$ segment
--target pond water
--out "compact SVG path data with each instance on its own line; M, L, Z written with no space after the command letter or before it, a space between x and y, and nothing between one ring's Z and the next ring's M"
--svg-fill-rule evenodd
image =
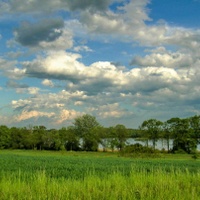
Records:
M156 143L156 149L160 150L164 149L167 150L167 144L166 140L159 139ZM145 141L137 140L139 139L129 138L126 143L127 144L129 145L138 143L144 146L146 146L146 142ZM169 148L172 149L173 145L173 141L174 140L170 139L169 144ZM153 147L153 143L152 141L148 141L148 146L151 147L149 146ZM197 150L200 151L200 143L197 147ZM103 149L102 145L99 145L99 149Z
M166 140L159 139L156 143L156 149L160 149L159 150L163 149L167 150L167 144ZM146 145L146 142L145 141L141 141L137 139L129 138L127 141L128 144L134 144L139 143L143 145ZM169 146L171 150L173 146L173 141L172 138L169 142ZM152 141L148 141L148 145L153 147L153 143ZM200 143L197 147L197 150L200 151Z

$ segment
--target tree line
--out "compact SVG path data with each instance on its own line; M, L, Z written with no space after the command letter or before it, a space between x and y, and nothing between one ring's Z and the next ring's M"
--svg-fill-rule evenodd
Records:
M156 144L159 139L165 140L167 144L167 151L172 152L183 151L189 153L194 152L200 142L200 116L196 115L192 117L183 119L179 118L172 118L164 122L154 119L145 120L139 127L138 129L129 129L124 126L125 125L119 124L113 127L104 127L98 122L94 116L87 114L75 118L72 126L66 127L59 129L48 129L44 126L32 126L20 128L14 127L10 128L4 125L0 125L0 149L26 149L49 150L63 150L86 151L97 151L100 144L104 151L117 149L121 152L127 145L127 139L131 137L146 141L146 146L149 147L149 141L152 141L154 150L156 148ZM173 139L173 146L170 150L170 140Z

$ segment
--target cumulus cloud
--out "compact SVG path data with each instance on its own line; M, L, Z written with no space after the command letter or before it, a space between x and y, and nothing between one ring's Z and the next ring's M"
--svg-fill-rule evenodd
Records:
M38 93L30 98L26 99L13 100L11 105L14 110L18 110L19 111L24 110L28 111L33 110L40 110L51 109L57 111L60 109L63 110L65 106L66 107L69 107L74 105L74 102L79 101L83 101L87 99L87 96L81 91L71 92L63 90L57 93L42 94Z
M26 84L19 83L12 80L10 80L6 83L6 87L11 88L27 88L30 87Z
M18 68L17 66L18 62L14 60L15 61L4 59L3 60L0 56L0 75L3 75L11 79L19 79L23 77L24 75L25 70L23 69Z
M17 116L16 115L15 121L19 122L22 121L32 118L38 119L40 117L45 117L50 118L54 116L56 114L52 112L51 113L45 112L41 112L33 110L34 111L22 111L22 113Z
M26 75L32 77L42 78L49 79L51 78L61 80L72 82L71 87L78 90L82 90L93 93L97 93L102 90L111 86L116 85L123 84L127 82L121 69L117 68L115 65L108 62L96 62L89 66L86 66L82 63L77 60L80 58L80 54L75 54L63 52L53 52L48 54L46 58L39 58L31 62L24 62L24 68L26 71Z
M120 108L118 103L113 103L115 104L110 104L99 106L97 110L98 110L97 112L99 117L104 118L119 118L123 116L127 116L128 114L129 113L125 110L121 108Z
M20 79L24 77L25 75L26 70L24 69L22 69L15 67L16 68L5 70L4 74L5 72L5 75L11 79Z
M78 46L74 47L74 49L73 50L77 52L84 51L88 52L92 52L92 48L91 50L88 46L82 45L83 46Z
M92 95L104 92L119 92L134 93L138 91L148 92L160 89L161 88L170 87L174 84L178 85L183 83L187 84L189 80L194 79L195 74L191 71L189 72L187 68L182 69L181 66L188 65L193 62L192 58L178 52L169 54L152 54L147 56L143 59L139 57L131 62L144 67L142 68L124 69L120 68L109 62L96 62L87 67L85 65L77 60L81 55L62 52L58 52L53 54L48 54L46 58L39 58L31 62L24 63L27 76L40 78L51 79L51 78L70 82L68 89L73 90L85 91L88 95Z
M57 124L61 124L67 121L71 121L72 120L76 117L82 114L82 113L73 109L70 109L71 106L73 106L75 100L82 99L86 98L84 97L84 92L80 92L70 93L66 91L61 91L60 93L40 94L38 94L31 98L27 99L13 100L11 105L14 110L18 113L21 113L13 116L14 119L18 121L18 122L28 120L32 118L38 119L42 117L48 118L50 120L49 122ZM46 109L50 110L47 113Z
M62 19L58 18L56 19L46 19L36 23L33 23L23 22L19 28L17 30L16 28L15 34L16 40L21 44L25 46L35 46L39 44L39 43L43 41L46 42L50 42L56 40L62 33L62 28L64 27L64 23Z
M68 0L43 0L42 4L41 1L37 0L23 1L25 0L18 0L17 2L14 0L10 0L8 1L0 4L2 6L8 11L16 13L20 12L31 13L50 12L60 10L72 11L90 9L95 11L96 10L102 10L106 9L111 1L111 0L98 1L88 0L81 1L77 0L72 0L74 1Z
M193 64L195 58L193 58L193 56L189 54L178 52L167 52L163 53L161 52L159 53L154 53L146 55L145 57L137 56L134 57L130 64L144 67L151 66L159 67L163 66L169 68L179 68L192 66L190 65Z
M0 69L4 71L9 70L14 68L17 63L16 61L11 61L4 59L0 57Z
M83 64L77 61L78 58L80 58L80 55L76 54L67 53L63 51L58 51L60 52L49 52L46 58L39 58L31 62L28 61L23 63L24 67L26 70L26 75L31 77L44 78L51 78L63 80L68 80L74 82L81 78L80 77L84 75L82 72L84 68Z
M127 116L134 116L135 112L139 116L144 118L151 117L152 112L165 116L172 107L175 115L184 107L186 113L196 113L199 108L199 95L200 89L199 85L200 67L199 55L200 41L200 31L181 27L173 27L164 22L156 22L151 19L147 7L150 2L149 0L122 0L116 1L110 0L100 1L88 0L84 1L56 0L45 0L41 5L41 1L8 0L0 3L1 7L9 13L22 13L26 16L34 16L29 14L41 13L35 18L27 18L33 20L24 22L14 31L14 39L10 39L7 43L8 48L20 49L21 54L7 53L14 59L21 56L17 62L0 58L1 74L12 80L6 82L7 87L16 89L16 93L27 94L27 99L12 100L11 107L15 112L14 116L15 120L22 121L45 118L51 123L63 124L84 113L91 113L102 119L123 119ZM101 61L96 59L97 53L95 47L92 42L97 39L100 45L105 44L112 45L112 42L125 42L129 47L134 44L146 49L143 55L137 55L134 47L128 50L129 55L133 49L134 56L131 56L130 66L123 66L116 64L122 58L117 58L113 61ZM67 11L66 15L56 12L55 16L60 15L63 19L55 17L44 20L38 20L44 14L63 10ZM50 93L50 88L44 91L37 86L38 82L33 83L33 78L40 79L43 88L45 86L54 88ZM30 81L30 86L16 80L23 78ZM54 87L57 82L62 83L61 91ZM92 51L95 56L91 59L86 58ZM85 59L90 64L84 64ZM30 52L34 54L30 56Z
M44 79L42 82L43 85L45 86L54 87L54 83L50 80L48 79Z
M20 110L28 106L29 105L31 105L31 100L27 99L23 100L24 99L19 99L18 101L14 100L11 102L11 106L12 106L14 110Z
M107 10L103 12L95 12L95 13L87 11L81 13L80 21L88 30L90 32L97 35L101 34L104 35L109 35L109 38L116 38L122 41L136 42L144 46L169 45L175 45L180 46L186 48L193 48L198 49L200 44L199 41L200 32L197 30L188 29L181 27L175 27L169 26L166 21L161 23L159 22L150 24L146 23L153 20L149 16L149 12L146 6L151 2L148 0L135 0L133 1L129 1L119 6L117 10Z
M58 119L56 122L58 124L62 124L64 121L73 120L77 117L81 115L81 112L78 112L74 110L64 110L66 109L62 110L59 114Z

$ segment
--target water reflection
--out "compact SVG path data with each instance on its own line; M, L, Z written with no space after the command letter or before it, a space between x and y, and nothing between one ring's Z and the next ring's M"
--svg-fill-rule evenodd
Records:
M163 149L167 150L167 141L162 139L159 139L156 144L156 149L162 150ZM127 140L127 144L134 144L139 143L143 145L146 145L146 141L142 141L137 139L130 138ZM169 141L169 149L172 149L173 145L173 141L171 138ZM153 148L153 142L149 140L148 142L148 146L152 146ZM200 144L197 146L197 150L200 151Z
M160 150L164 149L167 150L167 141L163 139L159 139L156 143L156 149ZM147 146L146 141L142 141L138 139L130 138L128 138L126 143L129 145L138 143L144 146L146 146L146 144ZM170 139L169 142L169 149L172 149L173 145L173 139ZM150 147L153 147L153 142L149 140L148 143L149 148ZM197 147L197 150L200 151L200 143ZM99 149L103 149L103 147L100 143L99 148Z

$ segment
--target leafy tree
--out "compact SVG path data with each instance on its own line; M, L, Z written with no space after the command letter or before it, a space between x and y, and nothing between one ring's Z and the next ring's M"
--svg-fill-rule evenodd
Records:
M127 139L128 137L128 132L125 126L120 124L119 124L115 126L114 129L114 136L116 140L117 144L117 148L121 151L124 147Z
M104 127L98 127L97 131L96 129L98 136L99 134L100 140L99 138L99 143L102 145L103 149L104 152L108 150L106 149L109 148L109 140L110 142L109 133L109 129Z
M59 137L61 144L61 149L64 150L65 149L66 141L67 140L66 137L67 133L67 129L64 127L62 127L62 128L58 130Z
M192 138L194 138L195 141L196 139L196 143L199 144L200 142L200 116L194 115L196 116L194 116L190 118L189 119L190 126L191 130Z
M157 140L159 139L159 135L162 129L163 122L160 121L155 119L151 119L144 121L141 126L141 129L144 130L145 130L146 136L148 140L152 140L154 149L155 149Z
M173 130L172 129L169 123L168 122L164 122L163 125L162 137L166 140L167 144L167 150L169 153L170 149L170 139L172 139Z
M75 117L74 127L76 134L81 138L82 138L83 143L82 146L83 150L90 151L92 151L97 150L98 146L99 138L99 136L95 130L96 130L96 128L100 127L100 125L97 121L95 117L87 114L84 115L76 118Z
M107 137L108 146L112 151L112 152L116 149L114 148L118 148L118 142L115 136L115 131L114 127L110 127L106 129L107 136L108 138Z
M1 126L0 127L0 149L5 149L10 148L11 144L10 131L10 130L7 126L3 125Z
M67 128L64 127L59 130L59 135L62 142L62 144L66 150L73 150L75 151L80 150L79 143L80 139L77 135L73 126L71 126Z
M25 142L24 137L25 139L24 131L22 131L22 128L13 127L10 129L11 139L11 148L16 149L24 149L25 147Z
M21 148L26 149L33 149L33 145L32 136L30 130L25 127L21 128L18 128L21 135Z
M109 146L111 149L113 153L116 147L117 149L119 146L119 144L116 138L109 138L108 143L109 141Z
M174 138L173 145L173 152L180 150L182 150L188 153L191 153L195 148L196 150L196 141L192 137L192 133L190 127L189 119L172 118L166 122L169 123L173 132L173 140Z
M36 141L36 146L37 150L41 150L45 148L44 147L46 140L46 135L45 137L46 131L47 131L45 126L35 126L34 125L33 130L34 137Z
M62 142L60 140L58 131L55 129L49 129L51 130L47 130L45 133L45 135L43 139L44 139L44 149L47 150L60 150L62 145Z

